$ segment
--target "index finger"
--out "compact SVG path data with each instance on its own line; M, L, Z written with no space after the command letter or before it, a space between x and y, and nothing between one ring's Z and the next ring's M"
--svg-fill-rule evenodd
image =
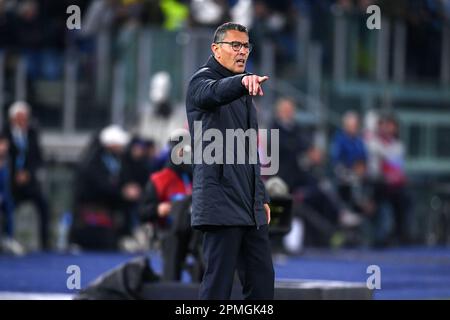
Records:
M269 77L267 76L261 76L263 77L259 77L258 80L259 83L262 83L269 79Z

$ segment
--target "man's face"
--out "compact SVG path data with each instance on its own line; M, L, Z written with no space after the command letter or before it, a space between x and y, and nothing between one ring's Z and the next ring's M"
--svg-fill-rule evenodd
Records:
M222 43L220 44L212 43L211 48L217 61L223 66L227 69L236 74L244 73L246 64L249 54L249 50L243 46L241 48L239 51L234 51L232 45L228 43ZM244 44L248 44L249 40L248 36L245 32L241 32L236 30L228 30L225 37L221 42L239 42Z
M146 153L145 147L140 144L136 143L137 144L133 144L131 148L131 154L133 159L142 159L145 155L145 151Z
M350 135L354 136L358 134L359 130L359 118L353 115L349 115L351 116L347 116L344 121L344 130Z
M21 112L17 112L17 113L12 119L13 124L23 130L26 130L28 127L28 121L29 117L27 112L19 111Z
M281 101L280 101L277 107L277 115L278 117L282 122L289 123L293 121L295 117L295 106L292 101L286 99Z
M124 150L124 146L119 144L109 144L111 145L107 145L106 148L108 151L115 155L120 155L122 154Z

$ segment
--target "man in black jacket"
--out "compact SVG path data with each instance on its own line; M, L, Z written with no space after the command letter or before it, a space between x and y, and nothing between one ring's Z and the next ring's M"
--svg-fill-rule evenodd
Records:
M71 241L88 250L113 250L117 249L122 232L129 221L125 215L129 213L130 203L137 203L142 191L137 183L123 180L123 170L122 155L129 141L129 134L119 126L111 125L101 130L97 143L92 144L92 149L80 163L76 173L75 194L75 204L74 209L75 217L71 232Z
M47 201L41 191L41 187L37 178L37 171L43 165L38 129L30 121L30 107L26 102L18 101L13 104L9 110L9 124L5 129L5 133L10 143L10 152L12 187L12 193L16 205L26 201L31 201L36 207L40 216L40 244L42 249L46 250L50 248L49 239L49 214Z
M237 266L245 299L273 299L274 289L274 274L268 232L268 225L270 218L269 199L260 175L259 158L256 151L257 163L250 160L255 155L256 143L240 141L234 146L235 136L229 138L233 149L226 148L231 144L226 138L227 131L255 133L258 128L255 108L251 96L263 95L261 84L269 78L250 74L244 70L251 48L246 27L233 23L225 23L216 30L211 48L213 53L205 65L192 76L188 87L186 104L189 127L194 148L193 183L192 226L204 232L203 253L206 267L199 293L200 299L230 299L234 273ZM205 161L196 159L197 147L203 149L213 143L198 141L198 127L203 132L210 129L221 133L223 143L214 155L226 156L228 161ZM245 162L237 161L236 150L245 150ZM232 157L228 157L231 152L235 152Z

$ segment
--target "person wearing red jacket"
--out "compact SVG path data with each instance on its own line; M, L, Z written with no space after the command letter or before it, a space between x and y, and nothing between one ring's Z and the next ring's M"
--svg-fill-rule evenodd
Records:
M175 164L170 156L165 167L162 169L150 175L149 180L146 186L139 208L139 212L142 222L152 223L161 236L162 240L163 272L163 280L170 281L180 281L187 256L191 252L195 253L198 242L198 231L193 230L190 226L190 214L192 187L192 173L190 164ZM187 145L179 149L179 156L183 157L183 153L189 150L191 146ZM174 142L170 141L171 151L176 145Z

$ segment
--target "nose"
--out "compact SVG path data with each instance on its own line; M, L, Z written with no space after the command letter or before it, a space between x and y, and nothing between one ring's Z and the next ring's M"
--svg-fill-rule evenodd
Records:
M249 52L249 48L247 48L244 46L242 46L239 51L240 52L242 52L243 50L244 54L248 54Z
M244 57L248 56L249 53L248 50L244 49L241 48L237 53L238 56L240 57Z

